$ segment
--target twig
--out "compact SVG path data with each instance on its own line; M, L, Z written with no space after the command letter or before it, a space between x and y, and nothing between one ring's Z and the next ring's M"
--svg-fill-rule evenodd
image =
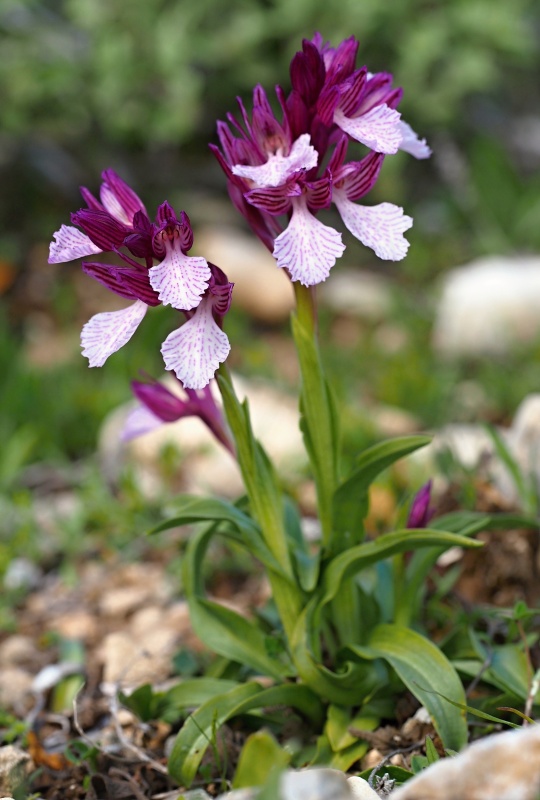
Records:
M134 754L142 761L146 763L160 773L168 776L168 770L162 764L146 754L145 752L126 737L122 729L118 716L120 708L118 700L118 688L111 697L109 703L109 707L111 714L116 735L123 747Z

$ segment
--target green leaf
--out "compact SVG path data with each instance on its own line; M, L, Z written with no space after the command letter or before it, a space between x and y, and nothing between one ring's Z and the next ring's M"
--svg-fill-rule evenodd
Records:
M427 529L406 529L383 535L372 541L358 545L340 554L330 561L325 570L323 581L324 593L321 605L328 603L336 596L343 582L349 577L359 572L366 567L378 562L394 554L437 545L445 549L455 546L459 546L471 548L481 547L482 543L454 534L426 528Z
M431 738L427 735L425 741L426 756L429 764L435 763L436 761L440 760L440 757Z
M370 664L364 660L363 663L346 662L337 673L323 665L318 640L320 634L318 622L313 622L319 610L319 602L316 596L301 613L291 642L293 650L294 663L300 677L308 685L320 696L335 704L345 706L358 705L366 701L380 685L384 683L386 675L383 666L377 663Z
M148 533L152 535L174 527L201 522L214 522L219 525L218 531L221 535L234 541L246 549L269 569L284 575L282 568L263 540L259 526L246 514L230 503L216 498L205 498L187 495L183 495L175 501L177 512L175 516L159 524ZM225 529L220 523L228 524Z
M181 682L169 689L161 696L160 703L176 709L188 709L195 708L210 700L216 696L233 689L238 686L238 682L230 680L204 677L199 677L186 680ZM132 698L135 692L129 697Z
M254 624L230 609L205 599L201 568L206 549L214 532L213 526L197 533L190 540L186 549L183 565L183 579L184 589L189 606L192 625L195 631L206 644L215 652L240 663L248 665L258 672L279 680L292 674L292 664L270 657L267 652L265 633Z
M255 787L263 785L269 777L274 768L282 769L288 766L292 756L282 748L269 731L261 730L249 736L240 754L237 767L232 784L233 789Z
M255 709L269 706L282 705L295 708L308 718L316 727L322 725L323 707L317 696L305 686L294 684L288 684L265 689L261 685L254 682L248 682L210 700L199 707L186 721L176 738L169 760L169 774L178 782L190 786L196 774L205 751L212 740L213 732L219 729L227 720Z
M448 703L464 712L485 720L505 725L512 728L520 728L521 726L498 717L491 715L476 708L467 705L466 703L458 702L447 696L432 689L432 693L439 696Z
M355 715L352 711L350 707L348 708L331 704L328 709L325 730L327 736L331 747L334 752L350 747L353 744L358 743L359 737L350 733L351 728L368 731L371 731L375 729L380 720L374 716L368 716L360 712Z
M355 651L367 658L382 658L389 663L406 686L426 708L445 747L459 750L467 743L467 726L465 713L454 711L454 707L442 701L441 695L452 700L454 704L465 704L465 694L460 680L454 668L437 646L413 630L395 625L380 625L373 632L366 647L352 646Z
M336 598L332 611L334 615L339 613L339 592L345 581L365 568L396 553L437 544L448 547L456 545L474 547L482 544L453 534L428 529L414 530L406 530L380 536L377 540L359 545L337 556L328 563L325 570L321 589L310 601L299 616L291 641L295 666L303 681L310 686L321 696L338 705L348 705L366 702L385 675L382 665L362 663L345 662L337 673L323 665L320 650L319 639L324 607ZM357 622L359 638L362 631L362 619Z
M497 645L488 647L483 645L475 632L471 629L469 633L472 644L482 663L489 663L489 667L482 673L482 679L500 689L524 700L528 698L529 686L529 667L526 655L519 647L514 644Z
M339 552L363 540L363 522L368 510L368 490L374 479L385 469L404 456L426 445L431 441L431 437L423 436L408 436L381 443L364 451L357 460L355 469L351 476L336 489L333 498L333 522L335 542L334 552Z
M297 507L289 497L284 498L286 532L289 540L289 547L298 581L303 590L308 593L312 592L317 584L320 568L320 554L311 552L302 532L300 516Z

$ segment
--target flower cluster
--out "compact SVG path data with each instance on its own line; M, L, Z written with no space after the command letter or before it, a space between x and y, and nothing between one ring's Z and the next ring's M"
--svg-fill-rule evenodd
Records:
M200 390L207 386L219 365L226 359L230 349L228 338L222 328L222 321L230 306L233 285L219 268L202 258L187 255L193 244L193 234L188 215L182 211L179 217L166 201L158 207L155 221L151 223L140 197L110 168L103 173L99 201L84 187L80 190L88 207L72 214L71 220L77 227L62 225L50 246L49 263L60 263L101 253L114 253L121 264L83 261L82 270L119 296L135 301L126 308L118 311L98 313L83 327L81 338L83 353L89 360L89 366L102 366L109 356L129 341L145 315L149 306L170 305L184 314L187 321L164 340L161 350L167 370L173 370L185 389Z
M310 286L325 280L335 262L345 249L339 232L317 220L316 213L334 203L349 231L382 259L401 260L409 245L403 234L413 223L401 208L389 203L368 207L356 203L369 192L377 180L385 155L404 150L418 158L427 158L431 153L424 140L420 140L396 110L403 91L392 86L392 76L386 73L370 74L366 67L355 69L358 43L353 36L332 49L318 33L311 41L304 40L302 50L293 57L290 69L292 89L287 97L279 85L275 91L281 108L282 122L278 121L261 86L254 88L251 119L239 98L241 122L229 113L228 123L218 122L218 132L221 148L211 145L226 175L232 201L276 259L278 266L286 269L292 280ZM370 151L359 161L345 161L350 140L364 144ZM286 227L278 220L284 215L288 216Z

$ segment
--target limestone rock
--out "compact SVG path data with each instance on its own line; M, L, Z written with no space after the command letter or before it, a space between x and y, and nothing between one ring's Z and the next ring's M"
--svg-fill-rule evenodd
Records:
M337 770L326 768L315 768L302 770L287 770L282 774L280 789L280 800L351 800L352 792L344 774Z
M540 257L517 257L489 256L474 261L467 265L450 271L445 277L437 309L433 335L433 344L439 352L452 356L480 356L507 352L513 345L534 340L540 333Z
M356 776L350 776L347 780L352 796L356 800L380 800L380 796L375 791L366 780Z
M0 793L9 794L13 793L23 782L25 778L27 768L30 763L30 757L27 753L12 745L0 746Z
M441 759L392 793L392 800L537 800L540 790L540 726L536 725L487 737L476 742L456 757Z
M320 286L321 302L336 313L351 315L370 322L377 322L387 317L392 307L391 283L387 278L378 274L359 269L342 267L332 272L331 279Z

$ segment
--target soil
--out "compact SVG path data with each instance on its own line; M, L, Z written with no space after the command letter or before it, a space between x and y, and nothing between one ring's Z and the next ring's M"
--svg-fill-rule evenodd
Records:
M178 796L166 772L167 752L174 730L164 722L142 723L118 701L118 693L148 682L166 687L180 679L174 673L173 658L180 651L204 659L204 647L190 627L186 604L178 593L167 567L176 552L177 542L168 549L147 552L138 564L126 564L108 554L94 553L78 560L67 580L58 565L43 574L37 586L20 603L16 611L16 631L2 634L0 641L0 707L13 716L0 722L6 731L17 719L28 723L30 734L15 741L28 755L28 790L45 799L91 800L163 798ZM538 605L540 589L537 538L529 532L516 530L481 535L487 543L481 552L471 550L461 557L462 573L453 591L463 604L491 604L508 606L523 598L530 606ZM405 696L394 721L369 734L370 751L360 766L366 769L398 749L410 752L393 758L392 763L407 764L412 746L429 734L438 745L433 728L411 721L418 704ZM70 639L79 642L80 670L86 679L72 707L56 708L55 686L63 675L60 671L45 682L43 669L62 663L61 645ZM266 596L266 586L256 575L231 577L216 571L214 593L226 602L244 609L260 603ZM243 732L226 727L222 739L232 771L244 738ZM480 486L478 506L481 510L508 510L490 486ZM206 782L204 788L211 793L223 792L223 784ZM72 741L79 750L66 757L66 746ZM35 677L40 675L44 690L36 691ZM450 491L444 502L451 508L453 501Z

